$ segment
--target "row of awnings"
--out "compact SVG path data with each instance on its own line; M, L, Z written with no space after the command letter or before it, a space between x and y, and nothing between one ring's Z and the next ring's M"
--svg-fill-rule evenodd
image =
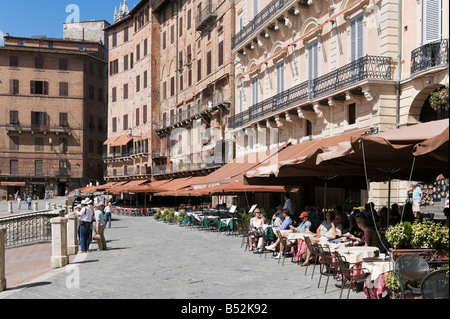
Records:
M380 133L365 129L353 131L330 137L293 144L287 143L275 149L239 157L206 176L180 178L157 181L140 180L124 182L113 182L81 191L105 191L112 194L127 193L150 193L156 196L188 196L227 195L257 192L277 192L296 191L298 186L323 186L325 182L329 186L359 188L366 188L368 178L372 181L385 181L389 179L412 179L418 181L432 178L441 174L448 174L449 154L448 146L449 130L449 120L443 120L424 123Z

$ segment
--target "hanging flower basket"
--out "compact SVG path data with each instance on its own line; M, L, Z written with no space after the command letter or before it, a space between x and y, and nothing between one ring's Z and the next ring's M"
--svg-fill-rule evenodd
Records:
M439 109L449 110L449 87L447 86L439 90L432 93L430 98L429 99L430 107L434 109L435 111Z

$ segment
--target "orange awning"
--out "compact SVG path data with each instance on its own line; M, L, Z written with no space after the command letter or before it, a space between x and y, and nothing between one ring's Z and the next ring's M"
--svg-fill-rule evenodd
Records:
M106 140L103 145L107 145L112 143L116 141L119 137L120 136L114 136L116 137L111 137Z
M293 192L297 192L298 190L297 188L293 189L282 186L262 185L245 185L245 183L241 181L237 181L239 182L234 182L223 184L218 185L208 189L203 190L205 194L206 192L211 195L230 195L234 194L255 193L278 193Z
M110 192L114 194L127 193L129 193L131 189L140 185L148 181L146 180L133 180L120 185L116 185L110 188L109 191Z
M111 144L111 147L122 146L127 144L134 138L127 135L123 135L121 136Z
M0 185L3 186L24 186L27 184L24 182L0 182Z

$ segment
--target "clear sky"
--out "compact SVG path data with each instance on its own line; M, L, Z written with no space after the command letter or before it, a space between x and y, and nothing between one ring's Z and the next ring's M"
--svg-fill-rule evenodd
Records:
M87 20L105 20L110 23L113 23L114 9L119 9L120 4L124 0L0 0L0 45L3 45L3 35L8 33L12 36L19 36L30 37L34 35L45 35L49 37L61 38L63 35L63 23L68 19L72 19L79 14L80 21ZM127 0L130 11L140 0Z

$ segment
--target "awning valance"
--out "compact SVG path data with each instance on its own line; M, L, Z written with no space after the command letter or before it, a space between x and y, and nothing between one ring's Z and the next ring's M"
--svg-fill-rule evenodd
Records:
M111 144L111 147L122 146L128 144L132 139L133 141L133 137L131 137L128 135L123 135L121 136Z

